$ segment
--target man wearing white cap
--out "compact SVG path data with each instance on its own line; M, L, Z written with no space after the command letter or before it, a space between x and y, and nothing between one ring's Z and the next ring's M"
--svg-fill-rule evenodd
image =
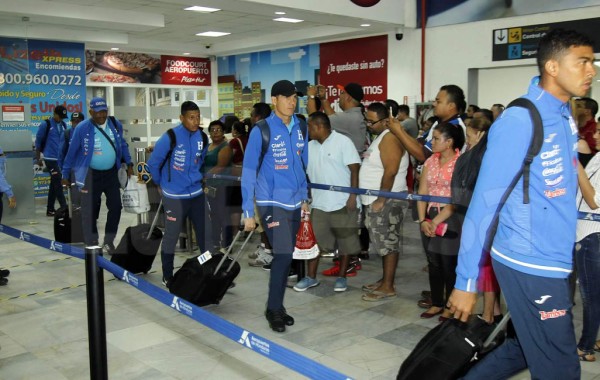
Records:
M70 175L72 169L75 181L81 195L81 205L84 240L87 245L98 245L98 238L97 219L99 215L102 192L106 197L106 204L108 209L103 246L103 250L108 253L114 250L114 241L117 231L122 208L118 175L118 170L122 163L126 163L128 167L128 174L133 175L133 166L126 141L123 137L123 128L120 122L114 117L108 117L108 107L105 99L97 97L90 101L90 118L82 122L73 131L70 144L63 165L63 184L71 186Z

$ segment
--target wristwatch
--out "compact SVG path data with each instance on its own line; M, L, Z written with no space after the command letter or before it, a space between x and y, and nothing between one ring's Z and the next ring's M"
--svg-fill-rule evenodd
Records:
M310 199L304 199L301 201L302 203L311 204L312 202L312 200Z
M309 99L314 99L317 97L314 95L309 95L309 97L308 95Z

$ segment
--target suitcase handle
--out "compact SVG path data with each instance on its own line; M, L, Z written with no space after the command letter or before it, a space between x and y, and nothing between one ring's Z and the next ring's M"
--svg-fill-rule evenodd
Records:
M161 198L160 202L153 220L145 240L149 240L151 237L153 231L157 223L161 208L163 203Z
M228 257L232 250L234 245L244 231L243 230L239 230L234 239L230 245L227 251L223 256L223 257L217 266L215 270L213 275L217 276L216 275ZM239 258L248 241L249 241L255 231L253 229L248 235L232 261L228 267L226 273L230 271Z

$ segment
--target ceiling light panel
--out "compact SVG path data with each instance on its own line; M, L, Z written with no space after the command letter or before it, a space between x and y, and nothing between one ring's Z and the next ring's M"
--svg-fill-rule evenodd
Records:
M193 7L184 8L184 10L191 11L193 11L205 13L210 13L220 11L221 9L207 7L199 6L191 6Z
M232 33L224 32L212 31L209 31L205 32L195 34L198 36L211 37L219 37L231 34Z
M273 19L275 21L291 23L299 23L305 21L303 20L291 18L282 17Z

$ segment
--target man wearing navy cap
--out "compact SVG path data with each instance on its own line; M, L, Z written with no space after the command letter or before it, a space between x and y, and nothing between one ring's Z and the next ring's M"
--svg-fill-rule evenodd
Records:
M126 163L128 167L128 174L133 175L131 158L128 150L128 146L123 136L123 128L120 122L114 117L108 117L108 107L105 99L97 97L90 101L90 118L82 122L73 130L71 140L63 166L63 183L67 186L71 185L70 177L71 169L80 193L84 240L87 245L99 245L98 237L97 220L100 210L102 192L106 197L106 204L108 209L103 246L103 250L108 253L114 250L114 241L117 231L122 208L118 175L118 170L122 163Z
M287 326L294 325L294 319L287 313L283 303L284 296L302 210L308 211L307 181L305 171L308 163L307 124L296 116L297 94L295 85L285 79L275 83L271 90L271 100L275 110L251 131L244 157L242 175L242 189L245 231L255 230L256 225L254 214L254 198L269 241L273 249L273 258L271 265L268 300L265 314L271 328L277 332L284 332ZM269 145L262 157L262 133L260 125L264 122L269 129Z
M35 141L36 156L37 164L42 167L41 154L43 154L44 163L50 175L50 184L48 194L46 216L55 216L55 202L57 199L61 207L66 207L66 202L61 184L61 171L58 164L60 153L59 147L65 130L67 126L63 120L67 118L67 109L61 105L57 105L54 110L52 118L42 121L39 126Z

